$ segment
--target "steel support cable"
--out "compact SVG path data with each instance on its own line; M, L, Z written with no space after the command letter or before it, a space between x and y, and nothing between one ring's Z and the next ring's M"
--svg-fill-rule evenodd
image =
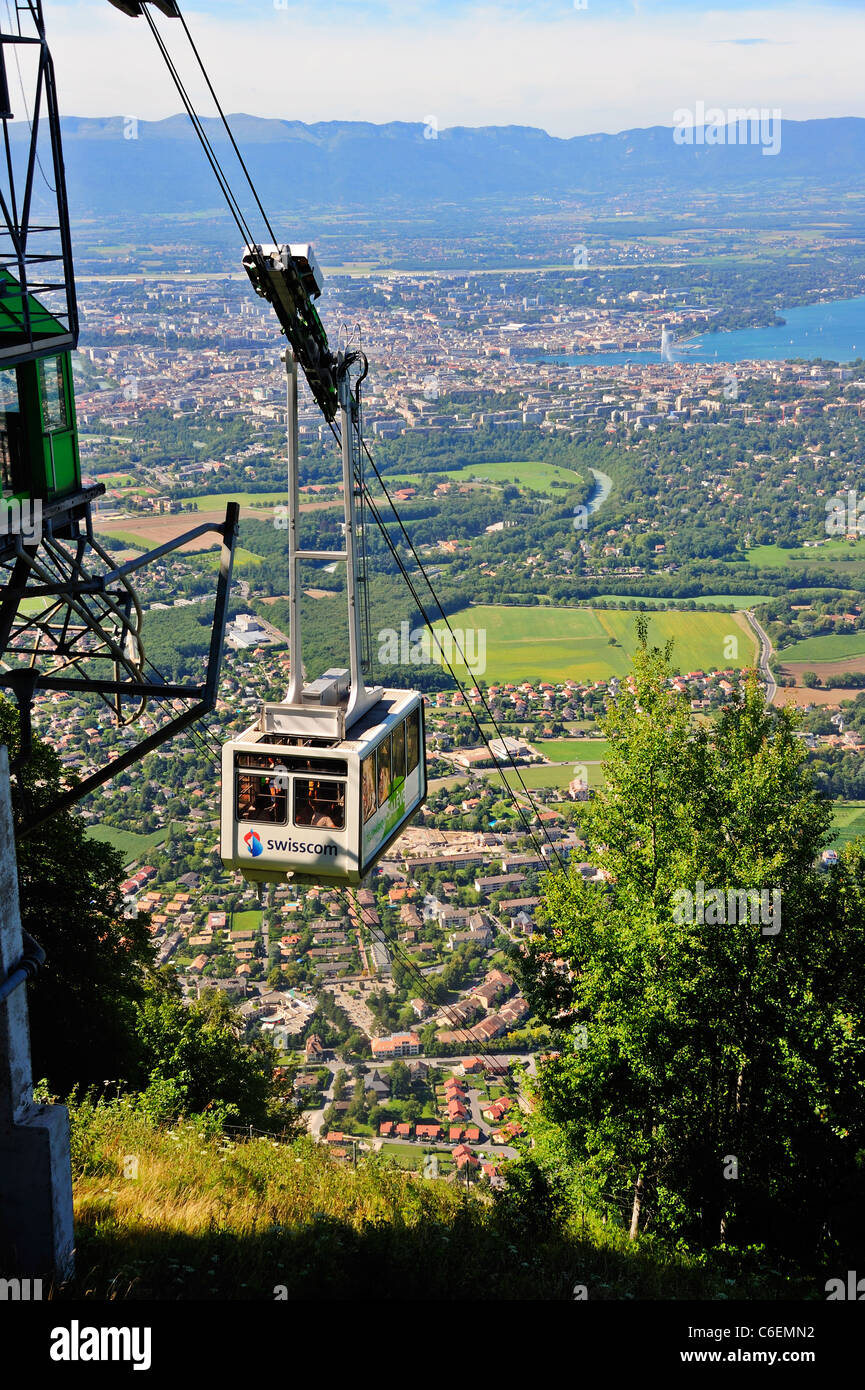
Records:
M158 47L189 117L207 159L213 171L237 227L245 243L252 248L254 240L241 210L213 148L197 114L183 82L164 41L146 5L142 5L142 9Z
M182 26L220 116L222 122L259 210L274 244L277 239L237 143L232 132L226 116L185 20L178 4L178 11Z
M454 682L465 697L469 714L483 742L493 758L503 785L518 813L523 827L541 858L542 848L535 835L514 790L507 781L500 761L492 751L489 740L476 715L464 688L447 656L442 652L443 660ZM432 629L432 622L396 547L389 534L373 499L368 494L368 503L378 526L391 550L414 601L428 628ZM564 867L556 846L541 822L546 837L559 863L560 868ZM520 781L530 805L537 815L534 802L520 776ZM501 733L494 719L492 723L497 733ZM511 757L511 764L519 776L516 765Z
M360 508L359 512L360 534L360 557L364 580L361 598L362 639L366 647L366 665L362 665L362 671L370 670L372 666L371 606L368 581L369 567L367 540L367 528L366 485L363 462L364 458L363 448L358 450ZM368 359L363 353L364 369L355 386L354 396L357 414L356 435L359 445L363 440L363 422L361 386L369 371Z
M481 738L493 758L505 789L516 809L525 830L538 853L542 858L541 848L535 836L512 787L508 784L498 760L493 752L486 734L479 722L469 701L464 687L447 657L442 653L443 659L455 684L465 697L469 714L476 727ZM389 548L414 601L428 628L433 629L431 620L373 499L367 488L366 499L380 532ZM440 611L444 612L420 559L409 541L416 562ZM398 512L383 483L381 484L404 535L408 538ZM544 827L545 834L557 858L560 868L564 867L555 845ZM519 777L530 805L537 815L534 800ZM341 438L333 423L329 422L334 437L339 444ZM378 472L364 443L363 448L372 463L378 477ZM500 734L497 722L490 716L494 728ZM510 761L515 771L520 774L511 756Z
M465 668L469 669L463 649L456 639L448 617L440 601L371 454L365 441L361 438L361 446L372 467L377 480L383 491L413 557L432 597L441 614L453 644L456 648ZM470 714L488 750L492 752L489 741L486 737L467 697L462 682L458 681L450 663L445 656L449 671L466 699ZM477 687L480 699L487 716L502 744L506 752L507 746L497 722L493 716L483 692ZM526 797L537 815L533 800L517 764L511 756L510 762ZM545 826L541 823L545 836L558 861L560 869L565 867L554 843ZM432 627L424 609L419 608L427 624ZM387 536L395 555L396 550Z

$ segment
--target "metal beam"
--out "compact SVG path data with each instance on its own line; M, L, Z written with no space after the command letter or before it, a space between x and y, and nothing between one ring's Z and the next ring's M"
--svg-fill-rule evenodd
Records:
M25 819L17 833L17 840L25 838L60 812L67 809L119 773L125 770L200 718L207 710L205 703L201 702L185 713L177 716L160 729L95 773L90 776L37 812Z
M112 681L84 678L41 676L33 671L34 690L75 691L83 693L125 695L138 698L187 699L203 700L205 695L206 686L185 687L180 685L139 682ZM0 672L0 687L16 688L16 669L8 672ZM77 659L81 661L92 659L86 651ZM108 653L100 659L111 659ZM31 674L31 668L22 668Z
M234 554L237 540L240 508L238 503L227 503L225 524L222 528L223 540L205 684L194 691L166 685L140 686L132 683L66 680L61 677L38 677L39 688L75 689L84 688L103 693L139 694L145 692L152 698L196 698L196 705L166 722L161 728L54 800L50 805L25 818L18 836L22 839L61 811L67 809L119 773L125 770L212 710L216 702L228 609ZM6 676L0 673L0 684L6 684Z

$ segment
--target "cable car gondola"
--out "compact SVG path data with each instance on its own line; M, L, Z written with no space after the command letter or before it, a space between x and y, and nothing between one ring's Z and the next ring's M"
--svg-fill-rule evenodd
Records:
M423 701L420 692L366 686L362 676L361 608L364 597L358 575L356 498L361 446L359 400L351 388L351 369L361 362L363 380L367 365L361 353L341 353L333 364L339 399L343 474L344 550L331 552L302 550L298 547L299 497L297 419L297 361L290 346L284 354L288 381L288 531L290 618L290 687L284 703L264 703L255 723L223 747L222 771L221 854L224 864L252 882L359 884L424 803L427 788ZM349 625L349 669L332 668L319 679L303 683L299 566L304 561L345 562ZM278 268L296 253L295 248L279 248L271 263Z
M265 705L257 722L223 748L222 858L251 882L285 881L315 883L359 884L419 808L427 795L422 697L416 692L385 690L377 701L340 740L305 736L297 730L303 714L281 705ZM349 672L327 673L337 682Z

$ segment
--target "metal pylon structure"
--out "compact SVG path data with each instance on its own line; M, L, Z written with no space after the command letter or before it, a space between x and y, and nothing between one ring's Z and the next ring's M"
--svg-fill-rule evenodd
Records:
M0 15L0 120L4 129L0 161L0 641L0 687L17 697L21 719L21 761L30 751L32 702L40 692L59 691L95 695L105 701L119 724L133 724L149 701L182 703L158 729L114 761L94 771L31 822L25 817L22 833L84 795L213 708L221 659L239 511L229 503L223 523L197 526L147 554L119 565L95 536L93 512L105 486L82 478L75 410L72 359L79 331L59 114L52 61L45 33L41 0L19 0L8 14L8 32ZM209 531L221 546L208 664L203 682L169 685L146 660L142 607L132 583L135 573Z

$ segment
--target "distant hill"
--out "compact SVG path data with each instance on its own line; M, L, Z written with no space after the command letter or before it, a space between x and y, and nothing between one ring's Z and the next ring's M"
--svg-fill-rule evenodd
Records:
M761 185L768 192L786 182L858 189L865 171L865 119L850 117L783 123L780 153L767 157L759 146L676 144L669 126L560 139L524 126L445 129L426 139L424 125L397 122L381 125L358 122L303 123L238 114L229 119L266 205L279 211L296 206L381 206L452 204L457 210L489 200L533 201L623 195L648 189L732 191L746 185ZM215 182L185 115L154 122L140 121L134 129L124 117L66 118L62 124L70 203L74 217L123 213L172 214L211 209L221 205ZM204 125L239 190L242 178L218 121L207 119Z

